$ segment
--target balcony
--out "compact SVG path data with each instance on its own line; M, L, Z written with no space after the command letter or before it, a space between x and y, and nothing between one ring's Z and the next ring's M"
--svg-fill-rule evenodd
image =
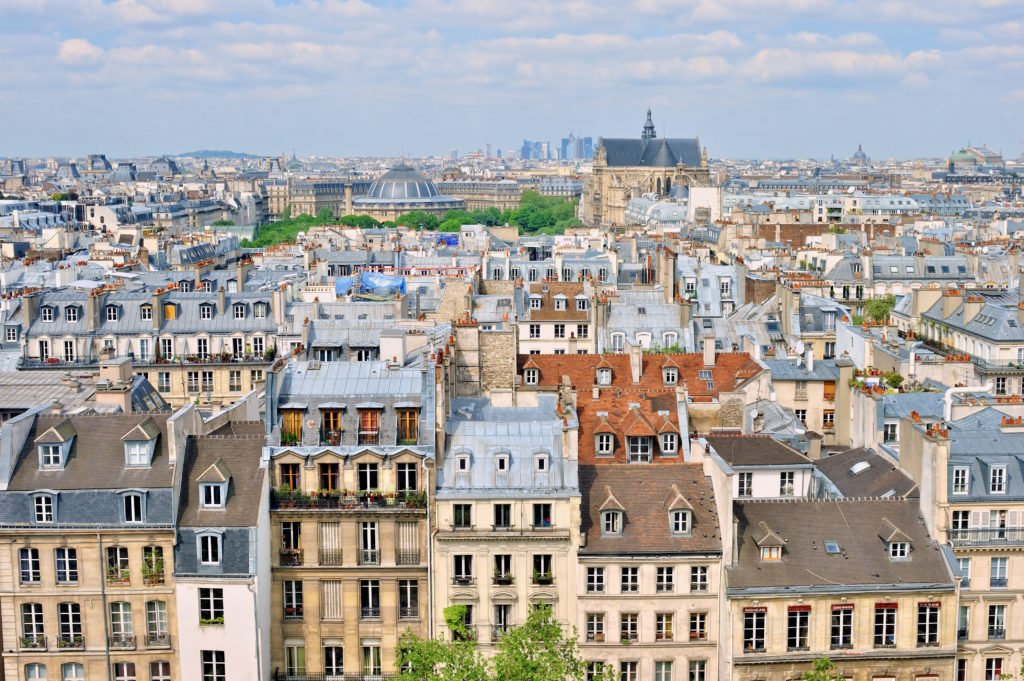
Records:
M507 532L513 529L511 523L503 523L499 524L492 524L492 530L496 532Z
M148 633L146 637L146 648L169 648L171 645L170 635L166 632L157 632L155 633Z
M358 434L358 445L380 445L380 434L379 430L367 430L365 431L361 430Z
M378 674L338 674L319 672L305 672L298 674L290 674L276 668L273 674L273 681L391 681L398 678L398 674L386 674L382 673Z
M63 634L57 637L58 648L62 650L82 650L85 648L84 641L84 636L80 635L71 635Z
M969 630L965 628L957 629L957 641L963 641L969 639Z
M360 618L364 620L376 620L380 619L380 608L372 606L363 606L360 610Z
M107 567L106 584L109 586L130 586L130 570L126 568Z
M841 643L833 642L830 647L833 650L848 650L853 648L852 643Z
M937 636L933 638L927 638L919 636L917 643L917 647L939 647L939 642Z
M1004 640L1006 636L1006 631L1004 627L988 627L988 640Z
M420 562L420 555L419 551L407 550L396 550L396 565L418 565Z
M371 491L334 491L311 494L305 494L301 491L285 492L274 490L271 495L271 509L278 510L318 511L329 510L374 510L425 509L427 500L425 492L410 491L406 492L386 493Z
M990 580L990 588L1006 588L1007 584L1007 578L1003 577L991 577Z
M363 549L358 552L358 564L361 565L373 566L380 565L380 551L376 549Z
M463 624L464 630L465 631L461 632L452 631L452 641L476 641L478 638L478 634L476 626L467 624Z
M540 574L535 573L532 579L532 584L537 585L548 586L553 584L553 577L550 573Z
M452 584L458 586L470 586L474 584L475 580L472 576L462 575L457 575L452 578Z
M338 446L342 444L342 438L344 431L343 429L331 430L322 430L320 432L320 440L319 444L323 446Z
M340 549L319 549L319 564L322 566L337 566L343 564L343 551Z
M980 546L1024 546L1024 528L977 528L975 529L962 529L948 530L948 536L954 547Z
M294 606L284 608L283 620L300 621L303 619L303 605L292 605Z
M419 610L417 605L412 605L410 606L400 606L399 611L399 619L408 620L412 620L419 619Z
M491 642L497 642L511 629L511 625L505 624L498 624L496 625L491 625Z
M19 638L19 648L23 650L47 650L47 644L45 636L41 634L32 634L34 635L23 636Z
M280 550L280 567L299 567L303 565L303 549L286 549L288 548Z
M136 647L136 640L134 635L130 634L112 634L109 639L110 643L110 648L121 650L134 650Z
M514 577L510 574L495 574L493 578L493 584L501 586L511 586L514 582Z
M589 642L604 642L605 638L605 634L602 632L599 633L595 632L588 632L585 639Z

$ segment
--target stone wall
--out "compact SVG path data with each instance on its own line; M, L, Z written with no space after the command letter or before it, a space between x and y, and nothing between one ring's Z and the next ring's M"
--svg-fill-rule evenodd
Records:
M515 379L516 342L514 330L504 331L485 331L480 333L479 343L480 351L480 386L483 391L494 389L509 389L513 387Z

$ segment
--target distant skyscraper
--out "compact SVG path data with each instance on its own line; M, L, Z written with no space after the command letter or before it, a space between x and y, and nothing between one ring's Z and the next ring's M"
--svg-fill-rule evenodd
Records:
M458 158L457 149L453 148L451 149L450 150L450 160L453 162L457 162Z
M579 138L575 138L571 132L568 137L561 139L560 154L561 159L577 158L576 147Z
M487 143L485 146L485 156L489 158L491 155L492 148L491 143Z

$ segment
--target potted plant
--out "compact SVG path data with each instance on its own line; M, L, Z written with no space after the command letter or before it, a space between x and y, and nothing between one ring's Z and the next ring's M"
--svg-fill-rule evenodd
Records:
M602 633L597 633L593 635L593 640L599 642L603 642L606 636Z
M546 572L542 573L534 569L533 574L533 580L534 584L541 585L548 585L552 584L553 579L550 572Z
M199 622L200 625L211 626L218 626L223 625L224 621L224 617L222 616L212 618L201 618Z
M494 574L494 583L497 585L511 585L513 581L513 577L511 573L504 573L496 570Z
M146 561L143 562L142 572L144 584L151 585L162 584L164 581L164 562L162 557L153 558L151 565Z
M295 612L295 608L293 607L285 607L285 612L287 616L294 616Z

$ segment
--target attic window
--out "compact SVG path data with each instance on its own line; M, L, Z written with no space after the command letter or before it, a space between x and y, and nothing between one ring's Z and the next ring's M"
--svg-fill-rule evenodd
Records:
M539 295L530 295L530 309L541 309L542 300Z
M1005 493L1006 468L1003 466L993 466L990 471L990 493L997 494L1001 494Z
M691 533L692 527L692 513L688 510L673 510L670 514L670 530L673 535L687 535Z
M44 322L52 322L54 319L54 308L50 306L43 306L41 309L41 320Z
M765 546L761 548L761 561L777 561L781 560L781 547L777 546Z
M267 307L266 303L261 302L254 304L254 317L259 319L260 318L265 318L267 315Z
M200 483L201 497L201 506L204 508L224 508L225 502L225 483Z
M151 465L152 452L154 441L142 441L125 441L125 447L126 465L129 467L147 467Z
M890 542L888 548L890 560L898 561L899 560L908 560L910 548L909 542L898 541L896 542Z
M621 536L622 532L622 512L617 510L602 511L602 536Z
M597 370L597 382L599 386L607 386L611 385L612 379L612 372L610 368L601 368Z
M140 308L140 318L145 321L152 320L152 305L142 305Z
M535 368L529 368L524 371L524 381L525 385L538 385L539 381L539 370Z
M678 370L674 367L667 367L663 369L663 379L665 385L676 385L678 380Z
M675 455L677 451L677 446L678 436L674 433L663 433L661 436L661 453L664 455Z
M60 444L39 444L40 468L48 469L59 468L63 468L63 446Z
M106 321L114 322L118 321L118 310L117 306L111 305L105 308L106 312Z
M234 309L234 319L245 319L245 305L235 305L233 309Z
M651 438L646 436L628 437L629 452L628 457L628 462L641 462L650 463L652 454Z
M870 463L866 461L861 461L856 463L850 467L850 474L853 476L857 476L865 472L870 468Z
M201 320L211 320L213 315L211 310L213 310L212 305L206 304L200 305L200 316Z
M614 448L614 438L612 434L608 433L601 433L597 435L596 442L597 455L611 455Z
M567 301L563 298L556 298L554 302L554 306L555 310L565 310Z
M70 306L65 309L65 317L67 322L78 322L78 307Z
M509 467L509 456L506 454L500 454L495 457L495 467L497 471L502 472L507 471Z
M535 467L537 472L546 472L548 469L548 458L546 454L539 454L535 456Z

